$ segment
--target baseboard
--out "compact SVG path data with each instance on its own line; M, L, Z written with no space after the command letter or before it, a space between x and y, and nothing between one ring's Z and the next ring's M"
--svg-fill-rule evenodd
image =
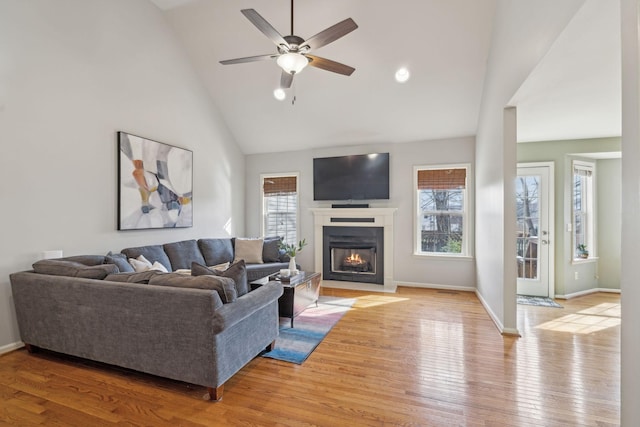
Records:
M16 350L25 346L23 342L16 342L0 347L0 355Z
M505 328L501 321L497 316L491 309L490 307L482 296L476 288L475 293L478 298L483 306L486 312L487 312L497 328L502 335L521 336L517 329L509 328Z
M416 288L437 289L457 291L470 292L476 292L476 287L470 287L450 285L435 284L425 283L407 282L401 281L403 282L396 282L397 286L410 287Z
M592 289L586 290L573 293L564 295L555 295L555 299L564 299L566 300L582 296L600 292L607 293L612 293L621 294L621 289L601 288L594 288Z

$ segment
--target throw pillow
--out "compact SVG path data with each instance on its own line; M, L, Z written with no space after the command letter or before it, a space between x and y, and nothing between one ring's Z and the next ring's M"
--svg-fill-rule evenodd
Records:
M263 246L262 257L264 263L273 262L280 262L280 247L281 239L278 235L274 237L265 237L263 242Z
M159 271L163 273L168 273L168 271L166 267L162 264L156 260L149 269L150 270Z
M242 259L249 264L262 264L263 262L262 256L263 244L263 239L257 239L235 238L235 254L234 263Z
M246 266L244 260L241 260L231 265L224 271L220 271L203 266L196 263L192 263L192 276L207 275L214 275L233 279L236 289L238 298L249 292L249 286L247 278Z
M231 279L212 275L205 275L196 277L175 273L170 273L154 276L149 282L150 285L163 286L167 286L183 288L191 288L211 290L215 290L224 304L234 302L237 298L237 293L235 285Z
M221 272L226 270L229 268L230 264L230 262L227 262L223 263L211 266L208 266L208 268Z
M136 272L142 272L147 271L151 268L153 264L144 257L144 255L140 255L136 258L129 258L128 260Z
M119 253L113 253L110 251L105 257L104 264L113 264L117 266L120 272L124 273L125 272L134 272L135 270L128 261L126 255Z

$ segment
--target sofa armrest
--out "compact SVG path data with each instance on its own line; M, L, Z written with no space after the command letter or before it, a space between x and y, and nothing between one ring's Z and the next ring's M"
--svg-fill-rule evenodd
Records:
M281 284L276 282L270 282L265 285L258 288L238 298L235 302L223 305L220 309L216 310L214 323L220 322L221 329L227 329L239 322L253 313L257 310L277 300L283 293L283 288Z

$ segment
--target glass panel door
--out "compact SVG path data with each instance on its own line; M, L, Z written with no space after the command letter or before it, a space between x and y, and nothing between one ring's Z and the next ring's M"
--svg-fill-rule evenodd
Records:
M517 229L516 233L517 293L523 295L542 296L546 297L550 296L549 268L550 267L549 252L550 235L549 230L549 216L550 196L549 187L550 167L544 166L531 167L521 166L518 170L518 175L516 179L516 213Z

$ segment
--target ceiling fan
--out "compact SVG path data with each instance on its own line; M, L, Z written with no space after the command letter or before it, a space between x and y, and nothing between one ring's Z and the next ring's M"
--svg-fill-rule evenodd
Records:
M293 0L291 0L291 35L283 36L257 12L253 9L244 9L240 12L277 46L277 53L220 61L221 64L226 65L265 60L276 59L277 64L282 68L280 87L284 89L291 87L294 75L298 73L308 65L325 70L344 75L349 76L354 72L355 68L321 57L309 54L311 50L318 49L342 37L359 27L350 17L322 31L306 40L294 34L294 25Z

